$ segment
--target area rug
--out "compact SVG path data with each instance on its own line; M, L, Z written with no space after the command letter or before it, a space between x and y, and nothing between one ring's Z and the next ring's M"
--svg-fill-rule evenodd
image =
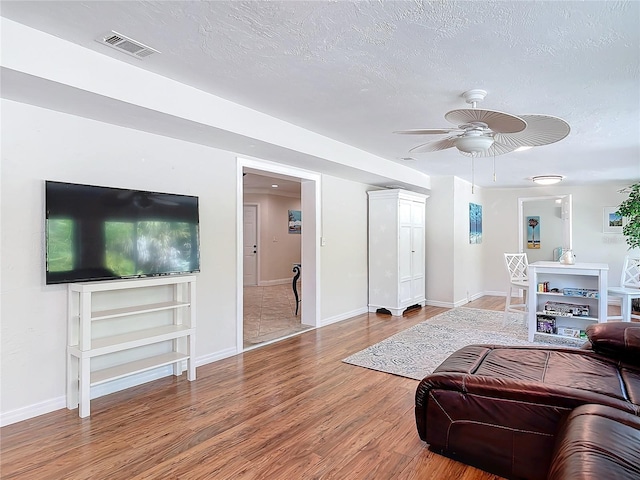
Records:
M493 311L460 307L447 311L384 340L344 359L345 363L419 380L423 378L441 364L450 354L466 345L475 344L520 345L542 345L542 342L528 342L527 330L521 315L509 313L507 325L503 325L504 313ZM553 343L565 346L579 346L585 342L566 338Z

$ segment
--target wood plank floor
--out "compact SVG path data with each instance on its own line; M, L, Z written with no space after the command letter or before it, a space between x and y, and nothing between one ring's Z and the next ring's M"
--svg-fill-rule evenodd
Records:
M366 314L198 368L196 382L188 382L185 377L169 377L93 400L91 418L79 419L76 411L61 410L1 428L0 475L2 479L110 479L414 479L445 479L486 480L498 477L432 453L417 435L413 412L416 381L341 363L342 358L446 310L438 307L425 307L400 318L374 314ZM484 297L466 307L502 310L504 297Z

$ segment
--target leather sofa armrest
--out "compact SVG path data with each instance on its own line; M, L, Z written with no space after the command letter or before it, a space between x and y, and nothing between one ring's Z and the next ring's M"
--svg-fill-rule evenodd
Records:
M594 351L615 358L619 358L636 365L640 364L640 324L625 322L610 322L606 323L598 323L589 325L586 330L587 335Z
M569 421L582 415L593 415L608 419L628 426L640 431L640 417L631 413L608 407L603 405L593 404L585 404L573 410L566 421Z
M548 480L617 478L623 479L640 478L640 418L634 415L604 406L587 404L573 410L559 431L548 475Z

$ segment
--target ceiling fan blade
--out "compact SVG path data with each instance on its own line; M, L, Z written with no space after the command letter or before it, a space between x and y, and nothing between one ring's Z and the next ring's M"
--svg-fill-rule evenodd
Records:
M475 122L484 122L493 132L500 133L513 133L523 131L527 126L527 122L520 117L506 113L497 111L471 108L473 109L458 109L450 111L445 115L445 119L452 123L459 125Z
M558 141L566 137L570 131L570 127L568 123L560 118L547 115L532 114L519 116L527 122L527 128L521 132L513 133L497 133L493 136L496 142L516 148L526 146L533 147L547 145Z
M458 128L447 128L443 129L418 129L399 131L395 131L392 133L399 134L419 135L436 134L447 134L455 132L459 132L462 133L462 130Z
M454 138L449 138L432 142L426 143L415 147L408 151L411 153L425 153L438 151L453 147L455 146L455 141L457 137L452 137Z

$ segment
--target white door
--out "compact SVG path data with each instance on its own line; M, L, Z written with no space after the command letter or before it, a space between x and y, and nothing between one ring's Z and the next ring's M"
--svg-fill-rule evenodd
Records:
M425 247L425 204L418 202L412 202L412 237L411 241L412 253L412 264L411 268L412 278L412 289L411 294L413 301L421 302L425 295L425 259L424 255Z
M412 232L411 215L412 201L400 200L398 206L399 242L398 246L399 292L399 301L400 305L408 305L412 298Z
M401 305L408 305L412 299L412 247L411 243L412 229L410 225L404 224L399 226L399 241L398 254L399 266L398 271L399 277L398 279L399 283L398 300Z
M256 286L258 281L257 274L258 245L257 242L257 205L243 205L243 286Z

